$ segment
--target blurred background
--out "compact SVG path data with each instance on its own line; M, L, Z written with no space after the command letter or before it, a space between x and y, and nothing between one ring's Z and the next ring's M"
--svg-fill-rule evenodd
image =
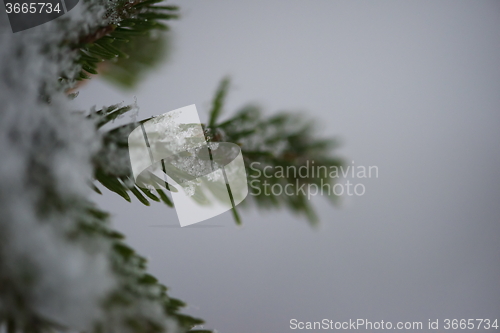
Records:
M258 211L255 207L242 211L243 227L235 226L230 212L188 228L180 228L175 211L159 203L147 208L135 200L131 204L109 192L98 198L101 206L112 212L114 226L126 234L131 245L150 259L150 271L169 287L172 295L188 302L188 313L206 319L206 327L221 333L290 332L290 319L305 321L364 319L375 321L418 321L479 318L497 319L500 314L500 178L498 174L500 163L500 1L296 1L212 1L190 0L181 2L181 19L173 23L167 59L134 90L122 91L98 77L79 89L81 94L74 101L75 108L86 109L123 102L133 103L135 97L140 107L139 120L195 103L203 122L219 80L226 74L233 78L224 117L251 101L260 104L269 116L280 110L300 111L319 123L318 136L336 136L343 142L339 154L355 165L378 166L380 177L362 180L367 190L364 196L346 198L338 208L318 196L312 199L322 223L314 229L305 220L286 211Z

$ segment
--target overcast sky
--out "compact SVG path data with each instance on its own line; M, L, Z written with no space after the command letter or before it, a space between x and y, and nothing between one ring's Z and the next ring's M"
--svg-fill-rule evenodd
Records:
M243 212L244 227L236 227L229 212L199 224L198 228L179 228L175 210L159 204L146 208L136 201L131 204L112 194L99 198L101 206L112 211L116 228L126 233L131 244L151 260L150 269L170 290L172 295L189 303L188 313L207 319L207 326L221 333L268 333L289 332L289 320L313 321L327 318L336 321L363 318L373 321L423 321L451 318L498 318L500 314L500 179L498 173L500 165L500 2L496 1L202 1L180 1L182 18L173 24L173 48L169 60L145 80L136 91L123 92L96 78L83 88L75 103L80 107L108 105L122 101L133 102L135 95L141 108L141 119L195 103L203 120L217 84L224 75L232 75L233 85L228 99L226 116L249 101L261 104L268 115L281 110L301 111L319 122L318 135L340 137L343 146L337 153L358 165L377 165L380 178L364 180L366 195L347 199L342 207L333 207L321 196L313 199L322 223L318 229L311 228L304 219L284 211L258 211L253 208Z

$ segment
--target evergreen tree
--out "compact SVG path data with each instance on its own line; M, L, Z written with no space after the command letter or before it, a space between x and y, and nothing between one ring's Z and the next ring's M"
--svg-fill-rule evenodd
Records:
M67 331L136 333L157 332L209 332L191 329L204 321L181 313L184 302L168 296L166 287L147 272L146 260L126 244L123 235L111 228L108 215L89 200L89 191L111 190L129 202L133 196L147 206L152 201L162 202L172 207L167 188L150 190L136 186L132 180L127 143L128 133L141 122L133 122L107 131L101 127L135 107L115 105L87 112L72 112L69 100L76 97L78 84L99 73L112 82L130 88L143 76L145 71L158 63L165 51L167 21L178 18L177 6L160 4L160 0L83 0L78 7L58 19L29 30L12 34L5 21L1 22L0 49L0 165L0 322L9 333ZM230 82L224 78L217 90L212 105L209 122L204 127L206 139L212 142L234 142L241 146L249 176L257 176L254 168L249 168L252 162L259 162L259 167L300 167L311 161L324 166L340 165L342 160L330 156L335 140L314 138L312 124L298 115L283 113L264 119L259 108L251 105L243 107L227 120L219 121ZM286 207L306 216L311 223L316 223L316 217L305 195L299 193L291 196L251 195L258 207ZM301 179L291 177L265 179L273 184L332 182L325 177ZM241 224L240 216L234 211L235 222Z

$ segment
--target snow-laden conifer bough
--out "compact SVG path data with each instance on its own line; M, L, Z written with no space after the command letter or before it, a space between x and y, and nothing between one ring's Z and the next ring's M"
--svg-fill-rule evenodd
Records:
M31 29L12 34L5 11L0 18L0 170L0 322L3 330L10 332L51 332L56 331L115 332L184 332L202 321L177 313L183 302L167 297L166 288L145 272L145 261L124 243L120 234L111 230L107 222L107 215L88 201L93 170L92 160L101 147L101 137L97 135L96 118L81 113L71 112L67 91L79 80L86 77L81 67L91 72L98 62L115 56L95 42L102 39L112 41L112 32L125 38L129 32L119 24L127 20L140 22L145 16L167 18L163 12L176 11L172 6L162 11L150 9L155 3L85 0L63 17Z
M146 271L146 260L126 245L122 235L110 228L107 214L89 200L91 190L100 192L97 184L131 201L130 192L143 204L149 205L150 201L161 201L172 207L172 202L162 189L149 190L137 187L133 181L127 153L127 136L140 122L135 122L109 130L103 130L101 126L138 107L117 105L81 112L73 111L70 101L77 83L100 71L100 64L129 57L123 52L128 41L132 43L154 31L168 29L164 22L177 17L177 6L159 4L160 0L82 0L75 8L57 19L25 31L12 33L5 11L0 15L0 333L84 332L103 333L210 332L193 328L204 321L180 313L185 303L168 296L165 287ZM253 162L259 162L259 167L300 167L313 160L319 165L340 165L343 161L329 154L336 141L329 139L317 139L312 136L313 128L299 116L283 113L264 119L258 107L247 105L227 120L219 121L229 84L229 80L223 80L213 100L209 122L203 129L208 142L234 142L241 146L248 175L256 180L263 173L247 167ZM292 196L251 196L258 206L273 207L285 206L297 213L305 215L312 224L317 221L306 196L299 194ZM258 184L291 184L297 181L292 177L264 179ZM331 182L331 179L312 178L299 180L305 183ZM236 222L241 224L239 215L233 210ZM125 64L134 62L132 54Z

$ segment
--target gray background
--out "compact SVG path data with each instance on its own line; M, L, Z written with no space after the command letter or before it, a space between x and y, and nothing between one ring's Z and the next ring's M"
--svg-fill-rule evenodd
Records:
M500 65L500 1L200 1L182 1L182 19L173 24L174 35L173 52L169 61L147 78L137 91L124 93L98 79L83 87L75 103L78 107L109 105L120 101L131 102L136 95L144 118L195 103L203 121L218 80L228 73L234 79L225 115L248 102L259 102L268 114L285 109L305 112L321 124L318 135L339 136L344 144L338 153L359 165L378 165L380 178L365 181L367 193L335 208L318 196L313 201L323 222L317 230L310 227L304 220L285 211L258 211L253 208L243 213L244 227L235 227L230 212L202 223L196 228L179 228L175 211L159 204L146 208L136 201L131 204L110 193L99 199L102 206L112 211L116 228L126 233L131 244L151 259L150 270L169 287L172 295L188 302L188 313L207 319L207 326L223 333L289 332L289 319L310 321L328 318L337 321L361 318L377 321L423 321L450 318L498 318L500 313L500 242L499 168L500 162Z

